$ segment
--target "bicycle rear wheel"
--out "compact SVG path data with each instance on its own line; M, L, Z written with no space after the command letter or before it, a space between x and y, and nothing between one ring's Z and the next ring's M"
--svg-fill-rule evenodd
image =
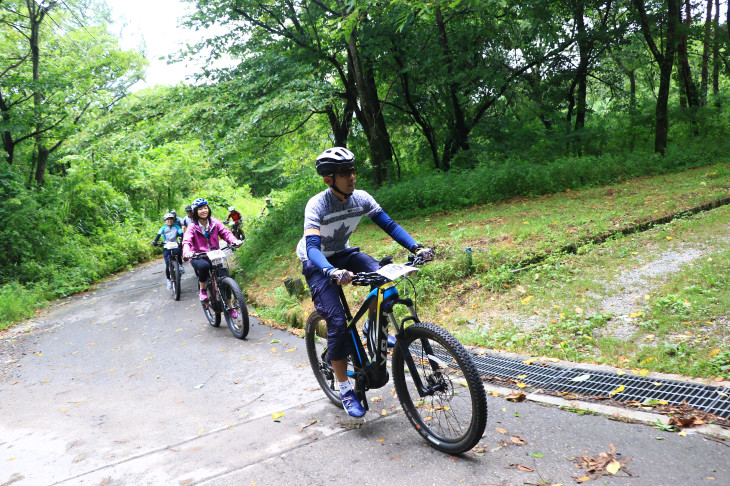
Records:
M305 329L305 341L310 364L317 380L321 388L332 403L341 408L343 407L336 378L332 367L327 360L327 325L325 319L315 311L307 319ZM352 364L352 360L348 358L347 375L353 378L356 374Z
M227 324L233 335L239 339L244 339L247 335L249 331L249 317L246 304L246 301L240 288L233 278L226 277L221 280L220 287L221 294L223 298L224 313ZM239 314L234 319L231 315L234 310Z
M172 294L175 300L178 301L180 300L180 283L181 277L180 268L179 264L172 254L170 265L170 273L172 288Z
M447 331L431 323L416 323L405 329L406 344L417 369L408 372L401 342L397 343L393 351L392 368L395 389L406 414L414 427L435 449L452 454L458 454L469 450L477 444L485 429L487 418L486 393L476 368L464 347ZM425 387L431 391L426 396L420 397L411 376L414 371L418 373Z

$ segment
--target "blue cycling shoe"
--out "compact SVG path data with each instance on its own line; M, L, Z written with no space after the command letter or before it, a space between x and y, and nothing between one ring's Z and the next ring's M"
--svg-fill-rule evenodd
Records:
M358 418L364 416L366 412L356 397L354 390L351 390L341 395L342 402L345 410L350 416Z
M364 322L363 329L363 336L367 339L370 322L369 318ZM393 348L395 346L396 340L395 336L388 334L388 346L389 348Z

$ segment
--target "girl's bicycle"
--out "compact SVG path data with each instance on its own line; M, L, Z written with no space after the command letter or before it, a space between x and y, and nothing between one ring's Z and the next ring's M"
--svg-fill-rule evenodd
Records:
M221 249L200 253L194 253L193 259L206 257L212 264L211 275L207 282L207 288L208 299L201 301L203 311L210 325L214 327L220 326L222 313L224 315L228 326L234 336L239 339L244 339L249 331L249 317L245 298L239 286L233 278L229 276L226 251ZM230 245L226 248L235 251L237 247Z
M353 318L342 289L338 286L341 301L349 323L348 334L352 340L353 352L348 359L348 375L355 380L354 391L364 408L368 410L367 390L383 387L390 380L386 365L388 352L387 339L389 323L394 327L396 340L391 362L395 390L410 422L432 447L450 454L462 453L474 447L483 435L487 420L486 394L479 374L467 351L448 331L434 324L421 322L417 316L415 303L409 298L401 299L393 281L419 270L414 266L424 263L416 258L405 264L387 264L375 273L355 273L353 285L372 285L372 289ZM327 326L325 321L316 311L307 318L305 336L308 356L317 380L327 396L335 405L342 406L334 371L327 360ZM369 344L366 351L358 330L359 321L367 315L371 305L376 305L375 322L369 325L366 340ZM394 307L405 316L398 321Z

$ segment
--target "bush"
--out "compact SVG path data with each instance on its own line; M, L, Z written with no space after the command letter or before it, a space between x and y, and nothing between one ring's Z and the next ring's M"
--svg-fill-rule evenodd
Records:
M711 164L729 148L724 144L703 145L699 142L695 145L685 146L680 150L669 151L664 157L657 154L637 153L612 154L578 157L560 157L546 163L533 163L515 159L497 163L483 160L475 169L454 169L450 171L416 175L398 183L385 185L375 193L376 200L394 216L411 216L494 202L522 196L534 196L613 183L640 176L674 172Z
M20 320L32 317L38 305L38 301L43 302L43 292L37 286L26 287L16 282L11 282L0 287L0 330L4 330Z

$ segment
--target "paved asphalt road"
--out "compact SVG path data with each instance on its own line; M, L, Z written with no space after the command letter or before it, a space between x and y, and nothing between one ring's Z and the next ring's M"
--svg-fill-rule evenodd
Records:
M589 474L575 464L576 458L611 453L624 464L616 475L588 479L584 484L641 485L730 485L730 444L689 430L686 437L641 424L619 422L600 415L579 414L530 402L514 403L489 395L489 421L477 451L452 458L427 446L400 411L390 384L369 394L378 398L364 421L349 418L323 396L309 367L303 339L253 321L247 340L237 341L226 327L212 328L206 322L198 304L192 272L184 276L182 301L174 302L164 287L163 265L160 260L119 275L92 291L60 302L32 320L0 335L0 485L291 485L350 484L527 485L574 484ZM271 414L284 413L275 422Z

